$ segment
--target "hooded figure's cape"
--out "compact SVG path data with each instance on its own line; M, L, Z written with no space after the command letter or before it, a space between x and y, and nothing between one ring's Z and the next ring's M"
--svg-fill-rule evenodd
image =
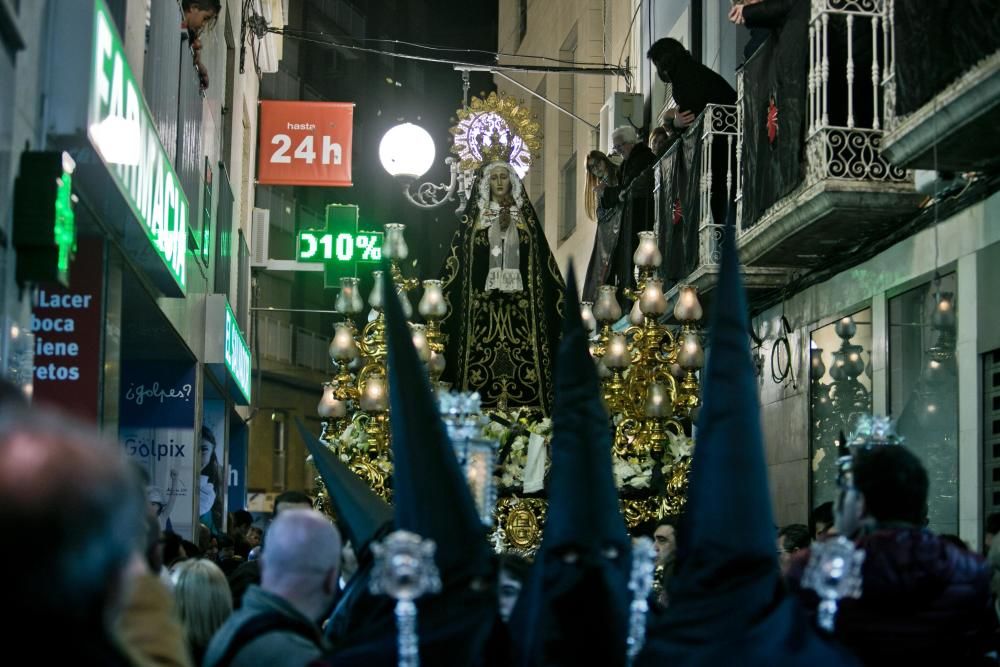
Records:
M395 527L435 541L435 557L442 583L441 593L424 595L417 603L420 659L423 665L466 667L509 664L507 637L499 619L497 607L496 562L474 502L446 432L426 370L413 345L410 332L392 281L386 280L384 298L388 348L388 368ZM395 666L397 658L397 635L392 599L378 595L380 603L367 608L385 611L368 615L364 623L334 653L329 661L334 665Z
M781 580L776 554L776 539L759 414L758 386L752 365L747 327L747 303L740 275L731 225L723 237L722 264L710 332L709 356L702 376L704 401L700 411L685 513L679 530L677 570L669 585L669 606L653 623L637 665L840 665L857 663L848 652L820 637Z
M391 611L391 605L385 600L367 595L373 561L370 549L371 543L387 535L392 529L394 520L393 509L339 459L320 439L308 431L300 420L296 419L297 426L325 486L339 526L354 548L358 562L358 569L338 598L324 631L333 644L340 644L369 623L372 616L382 616Z
M607 667L625 664L629 597L628 587L631 543L620 509L612 468L610 422L601 397L600 384L581 318L574 275L571 270L568 281L563 331L556 369L555 405L553 412L552 464L548 486L548 508L541 546L511 620L511 634L515 641L516 665L600 665Z

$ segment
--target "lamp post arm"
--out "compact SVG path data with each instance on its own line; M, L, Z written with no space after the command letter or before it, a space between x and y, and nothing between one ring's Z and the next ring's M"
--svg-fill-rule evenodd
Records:
M438 208L448 201L453 200L458 181L458 162L456 158L450 157L444 161L449 165L450 173L450 181L448 185L443 184L422 183L414 187L413 181L403 181L403 192L410 203L419 208L428 210Z

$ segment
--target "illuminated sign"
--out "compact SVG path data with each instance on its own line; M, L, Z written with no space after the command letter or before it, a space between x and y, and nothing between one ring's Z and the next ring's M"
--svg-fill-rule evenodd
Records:
M303 230L298 233L296 259L301 262L314 263L323 263L326 267L326 286L335 287L340 276L356 276L356 264L361 263L378 264L382 258L383 232L358 231L358 207L353 205L330 205L326 208L326 225L324 229Z
M347 187L352 185L351 159L354 103L337 102L313 102L268 100L260 102L258 183L272 185L336 186Z
M304 262L329 262L334 260L343 262L360 261L378 262L381 258L382 233L368 232L341 232L336 235L332 232L314 231L299 232L299 253L297 259Z
M72 192L72 173L75 168L75 162L64 151L61 155L62 175L56 180L57 186L54 209L54 240L58 250L57 267L60 275L64 280L68 279L69 266L76 248L76 234L75 215L73 207L76 199Z
M26 151L21 154L19 175L15 181L13 242L19 254L16 273L19 281L55 281L67 287L70 279L69 274L77 244L74 206L78 199L73 193L73 173L77 165L67 152L40 152Z
M123 47L103 0L95 0L94 23L94 46L87 122L88 136L160 257L182 293L186 292L186 270L187 234L189 205L178 178L164 149L139 85L129 68Z
M251 360L249 347L246 342L230 307L227 302L225 313L225 335L224 358L226 367L235 382L249 405L251 393Z

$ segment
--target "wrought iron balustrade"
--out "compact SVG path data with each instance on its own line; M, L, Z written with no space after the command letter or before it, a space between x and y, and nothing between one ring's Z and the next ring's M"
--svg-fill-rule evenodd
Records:
M743 261L753 266L791 269L818 267L834 253L852 251L890 233L915 208L919 200L910 173L890 163L881 149L886 127L886 102L882 84L891 72L893 27L886 17L885 0L814 0L795 6L781 29L750 59L738 75L738 101L741 136L741 183L737 184L738 243Z

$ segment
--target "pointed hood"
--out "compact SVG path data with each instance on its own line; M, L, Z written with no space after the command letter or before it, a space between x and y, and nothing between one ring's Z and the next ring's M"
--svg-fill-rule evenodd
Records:
M581 320L575 276L571 268L567 281L563 329L555 373L555 396L553 414L552 464L548 486L548 507L541 547L513 616L511 633L517 644L517 665L582 664L625 665L629 601L628 584L631 543L619 505L611 458L612 436L594 361L589 352L586 331Z
M443 579L455 573L486 574L491 568L491 552L486 537L486 530L480 519L472 496L449 439L425 368L418 356L392 280L386 279L385 284L384 307L387 334L391 438L394 465L393 480L396 526L434 540L437 544L436 559Z
M339 524L360 558L374 539L384 533L393 520L392 508L355 474L318 438L308 431L300 419L296 418L296 424L317 469L325 485Z
M737 660L744 665L795 664L854 664L849 655L821 639L781 582L776 555L776 537L760 421L758 387L751 360L747 322L748 306L740 275L732 225L724 233L720 274L711 321L707 365L702 374L703 397L690 476L687 502L678 540L677 571L669 585L670 604L653 626L638 665L653 665L668 661L680 664L721 664Z
M557 359L555 378L555 398L553 414L552 464L548 489L549 500L542 547L547 550L584 546L602 548L612 544L627 550L631 542L620 509L611 460L612 436L609 417L603 402L599 377L589 349L586 330L582 322L574 272L571 267L567 280L562 338Z

